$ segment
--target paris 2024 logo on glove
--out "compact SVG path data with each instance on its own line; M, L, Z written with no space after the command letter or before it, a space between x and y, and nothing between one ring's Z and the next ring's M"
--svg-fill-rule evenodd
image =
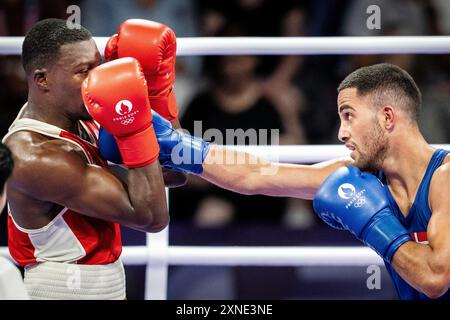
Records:
M140 111L138 110L137 110L133 112L133 105L131 101L127 100L121 100L116 104L115 109L116 113L121 117L114 118L115 122L116 121L120 120L120 123L125 126L130 124L133 123L134 119L134 115Z
M347 209L351 209L351 207L359 208L364 206L366 202L364 195L367 189L363 189L357 192L355 186L349 183L342 183L337 189L337 193L340 198L344 200L345 208ZM326 210L325 212L320 212L320 216L324 222L336 229L343 230L348 230L352 232L352 229L347 226L344 222L340 216L331 211Z
M343 183L345 184L340 185L338 189L338 194L342 199L347 200L351 198L356 192L355 188L352 184L348 183Z
M352 184L348 183L344 183L338 187L338 193L339 197L345 200L347 200L351 199L345 206L348 210L348 208L353 205L356 209L357 208L363 207L366 202L366 198L365 200L364 194L366 190L364 189L356 193L356 189Z

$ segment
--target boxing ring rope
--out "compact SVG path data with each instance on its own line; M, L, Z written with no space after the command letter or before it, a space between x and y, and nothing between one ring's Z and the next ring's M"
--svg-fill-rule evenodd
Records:
M202 55L283 55L290 54L307 55L330 54L400 54L404 53L419 54L443 54L450 53L450 36L385 36L381 37L201 37L177 38L177 56ZM0 37L0 55L20 55L23 37ZM103 51L108 37L94 37L101 53Z
M145 299L166 299L168 265L272 266L367 266L373 264L381 265L384 261L368 247L299 247L253 246L249 247L239 246L220 247L194 246L169 246L168 228L155 234L147 234L147 246L123 246L122 259L125 265L147 265ZM450 53L450 36L413 36L409 37L282 37L270 38L266 37L188 38L177 38L177 56L199 55L277 55L296 54L300 55L339 54L446 54ZM239 146L233 147L273 161L297 163L313 163L348 156L348 150L342 145L310 145L308 146ZM23 37L0 37L0 55L20 55ZM107 37L95 37L99 50L103 52ZM0 255L9 257L8 249L0 246ZM450 150L450 145L436 145L438 147Z
M189 246L170 246L167 251L154 248L153 255L153 265L164 264L170 265L213 266L334 266L338 267L343 266L367 266L373 264L383 265L383 261L374 251L367 247L360 246L356 247L314 246L291 247L281 246L213 246L209 247ZM146 265L149 260L150 255L146 246L124 246L121 258L125 265L138 266ZM10 258L6 246L0 249L0 256Z

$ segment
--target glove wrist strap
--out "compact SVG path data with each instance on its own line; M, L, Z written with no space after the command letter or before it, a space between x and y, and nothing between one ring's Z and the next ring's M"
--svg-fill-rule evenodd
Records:
M159 151L159 146L157 141L155 132L152 125L144 130L129 136L114 137L116 141L124 163L127 167L132 168L144 167L158 159Z
M390 263L395 252L404 242L412 240L406 229L387 207L374 216L361 234L360 239L370 247L373 249L388 262Z

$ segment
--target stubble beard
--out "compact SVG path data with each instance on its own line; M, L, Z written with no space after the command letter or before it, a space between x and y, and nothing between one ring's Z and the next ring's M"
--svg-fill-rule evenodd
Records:
M363 137L364 149L364 153L359 150L360 157L355 161L355 165L362 171L373 171L380 170L387 156L389 145L386 135L377 121L375 121L373 126L367 135Z

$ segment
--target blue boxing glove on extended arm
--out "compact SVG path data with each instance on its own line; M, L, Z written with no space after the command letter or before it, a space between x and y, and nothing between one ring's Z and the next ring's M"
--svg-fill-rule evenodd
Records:
M159 161L162 166L178 171L186 173L201 174L203 170L203 163L209 150L209 144L201 139L173 129L172 124L161 116L156 112L152 110L153 116L153 126L160 146ZM122 159L115 140L112 135L107 132L104 128L100 128L99 139L99 149L102 156L109 161L118 164L122 164Z
M313 204L315 211L321 219L334 228L349 231L365 244L372 248L383 258L390 263L394 254L403 243L411 240L409 233L390 209L388 200L382 184L374 175L363 173L356 167L349 166L338 169L327 178L316 193Z

